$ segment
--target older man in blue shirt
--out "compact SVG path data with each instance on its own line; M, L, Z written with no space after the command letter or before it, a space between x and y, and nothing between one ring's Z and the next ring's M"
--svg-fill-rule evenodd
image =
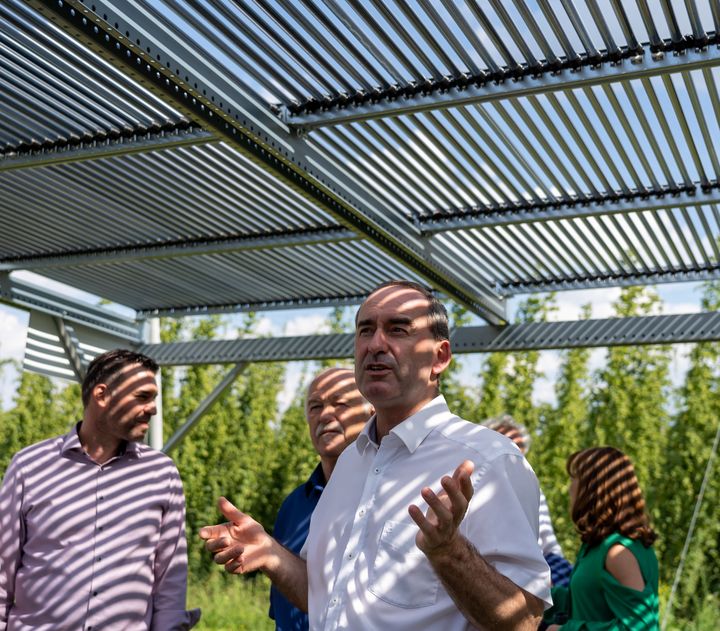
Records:
M320 457L320 462L307 481L290 493L283 502L277 516L273 533L276 540L295 553L299 553L307 537L312 513L340 455L347 445L354 441L374 411L358 391L353 370L344 368L331 368L314 377L308 389L305 408L310 436L314 448ZM276 631L306 631L309 627L307 614L293 606L276 588L271 587L269 616L276 621Z

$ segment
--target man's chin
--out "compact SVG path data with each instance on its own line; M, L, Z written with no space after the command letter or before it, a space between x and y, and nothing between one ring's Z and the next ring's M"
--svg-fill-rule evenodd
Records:
M128 436L128 440L138 442L144 440L149 428L149 424L139 424L132 429Z
M381 403L389 397L395 396L395 389L392 384L382 380L369 380L362 384L361 392L370 403L374 405L376 400Z

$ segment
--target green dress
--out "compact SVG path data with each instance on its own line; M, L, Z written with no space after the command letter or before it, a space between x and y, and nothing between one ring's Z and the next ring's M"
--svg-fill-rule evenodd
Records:
M586 544L581 546L568 588L558 587L552 589L554 606L546 612L544 620L549 623L562 623L562 631L653 631L658 629L658 563L653 547L646 547L639 541L633 540L614 532L600 543L591 547ZM608 551L613 544L621 544L630 550L637 560L646 585L641 592L620 584L605 568L605 559Z

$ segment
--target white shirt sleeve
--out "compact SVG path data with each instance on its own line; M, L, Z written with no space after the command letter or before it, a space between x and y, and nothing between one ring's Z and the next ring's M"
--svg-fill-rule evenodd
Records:
M473 474L472 479L475 491L463 524L465 536L469 539L488 563L518 586L535 595L550 605L552 601L550 594L550 571L538 544L539 528L539 502L540 495L537 479L522 455L503 454L484 464Z

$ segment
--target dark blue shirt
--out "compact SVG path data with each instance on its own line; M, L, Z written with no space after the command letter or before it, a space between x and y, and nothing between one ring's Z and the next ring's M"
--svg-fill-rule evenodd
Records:
M274 526L273 536L276 540L295 553L299 553L303 546L308 535L311 515L317 504L326 483L321 464L319 464L306 482L298 487L287 496L280 507ZM307 631L309 627L307 614L296 608L275 588L271 586L269 616L275 620L277 631Z

